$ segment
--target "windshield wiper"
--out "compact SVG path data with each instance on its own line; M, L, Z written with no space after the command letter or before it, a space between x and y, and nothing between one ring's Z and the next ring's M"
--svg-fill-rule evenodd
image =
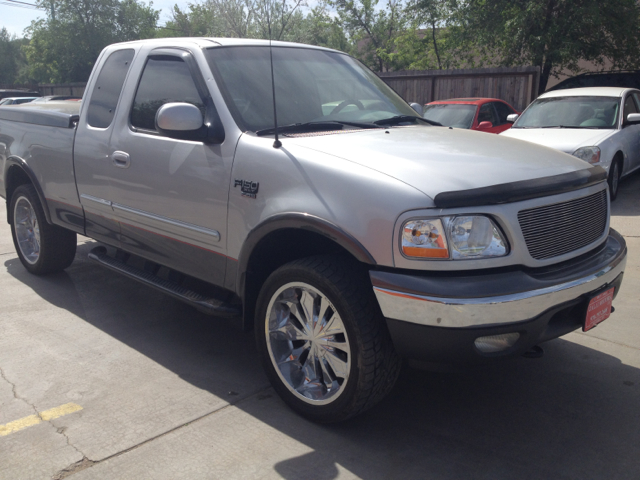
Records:
M324 131L342 129L343 126L351 126L364 129L377 128L382 128L374 123L342 121L332 120L330 121L321 121L300 123L278 126L278 132L301 132ZM254 132L259 136L267 135L275 133L275 128L268 128Z
M420 120L430 125L437 126L442 126L442 124L434 121L425 119L426 118L416 116L408 115L399 115L391 117L372 122L377 125L397 125L397 124L409 121L416 121Z

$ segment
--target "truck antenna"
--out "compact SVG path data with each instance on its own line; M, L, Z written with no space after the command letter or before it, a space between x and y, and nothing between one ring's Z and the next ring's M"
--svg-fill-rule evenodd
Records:
M273 104L274 124L274 128L275 140L273 144L273 148L281 148L282 144L279 139L278 134L278 128L276 106L275 86L274 77L274 73L271 40L271 23L269 17L268 21L269 29L269 42L270 64L271 69L272 91Z

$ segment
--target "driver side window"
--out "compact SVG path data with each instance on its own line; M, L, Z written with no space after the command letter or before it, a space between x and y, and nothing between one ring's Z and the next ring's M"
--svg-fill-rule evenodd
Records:
M623 122L626 122L627 116L632 113L638 113L638 111L634 100L631 94L627 96L625 100L623 118Z
M162 105L172 102L181 102L190 103L198 107L204 117L205 105L198 92L190 71L186 63L181 58L170 56L155 56L148 59L140 80L134 101L130 117L131 125L136 128L155 131L155 119L157 111Z
M478 124L485 121L491 122L494 126L498 124L498 119L492 104L488 103L481 106L478 116Z

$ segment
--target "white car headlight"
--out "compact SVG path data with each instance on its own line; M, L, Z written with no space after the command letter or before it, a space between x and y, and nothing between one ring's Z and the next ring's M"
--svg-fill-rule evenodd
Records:
M402 253L408 258L435 259L472 259L496 257L507 255L508 251L508 245L501 232L490 218L482 215L471 215L467 216L454 216L437 219L416 219L405 222L402 228L401 245Z
M600 160L601 151L599 147L595 146L589 146L587 147L582 147L576 150L572 155L585 161L592 164L598 163Z

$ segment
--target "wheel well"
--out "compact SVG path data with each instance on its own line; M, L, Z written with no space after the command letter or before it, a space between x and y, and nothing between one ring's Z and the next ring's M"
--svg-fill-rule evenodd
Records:
M5 180L6 192L6 197L7 219L8 223L11 223L12 219L12 214L10 206L13 193L19 186L26 184L33 184L26 172L19 167L13 166L8 169Z
M272 232L262 239L252 252L247 266L243 299L243 319L245 331L253 328L253 322L257 300L261 287L270 274L283 265L294 260L310 256L328 254L344 255L355 260L354 256L337 243L321 234L301 229L292 229L286 228Z

